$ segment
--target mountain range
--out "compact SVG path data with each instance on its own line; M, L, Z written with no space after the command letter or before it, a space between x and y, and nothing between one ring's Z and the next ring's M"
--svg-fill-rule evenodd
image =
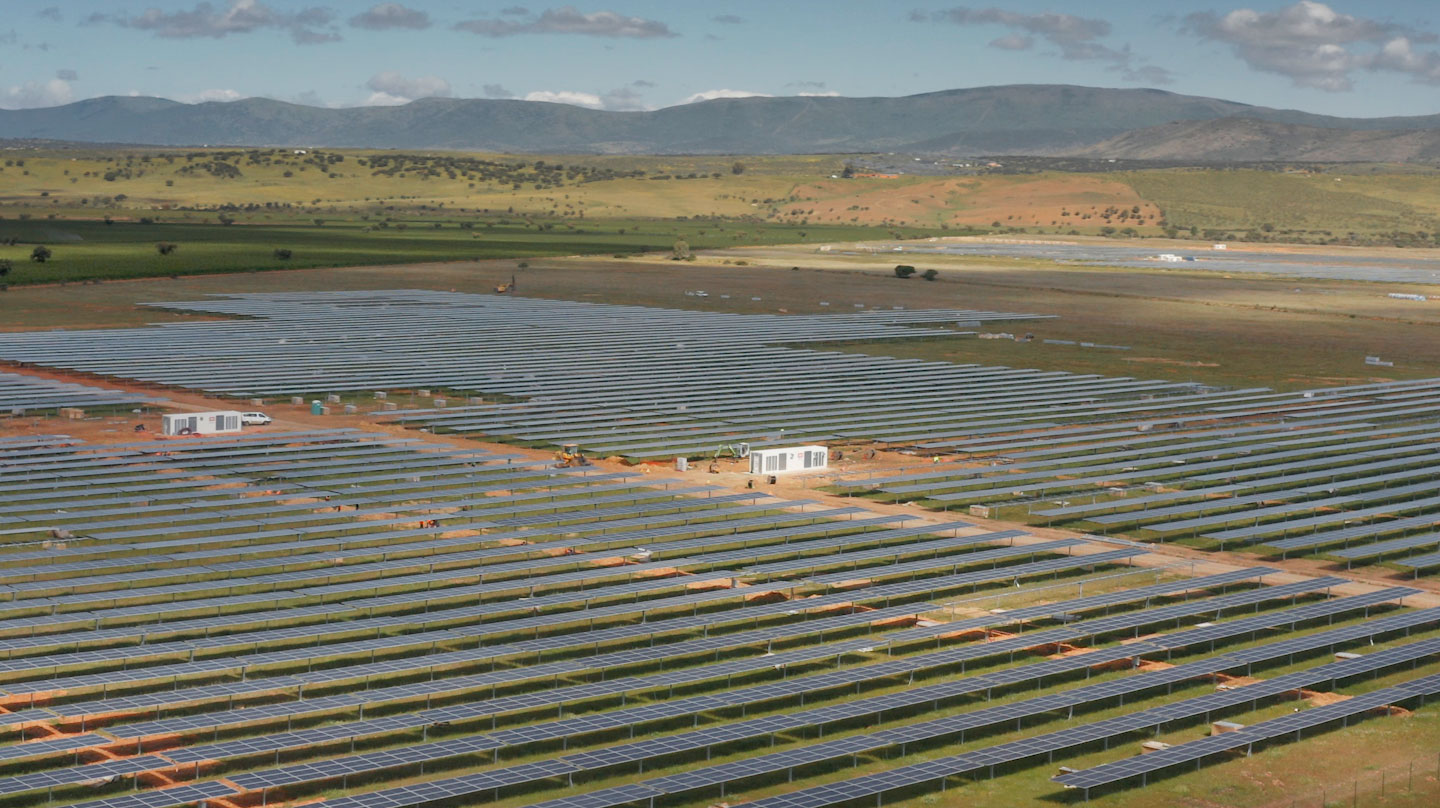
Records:
M1057 85L1012 85L953 90L899 97L754 97L712 100L648 111L606 111L562 104L516 100L428 98L397 106L340 108L313 107L263 98L189 104L153 97L99 97L52 108L0 110L0 138L186 146L206 145L442 149L522 153L684 154L766 154L896 152L1068 155L1108 158L1213 161L1286 160L1426 160L1440 156L1440 115L1378 118L1342 118L1148 89L1115 89Z

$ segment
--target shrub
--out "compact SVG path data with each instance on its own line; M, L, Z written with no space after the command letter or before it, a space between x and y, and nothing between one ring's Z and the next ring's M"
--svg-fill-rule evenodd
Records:
M897 265L894 269L894 273L897 278L906 279L915 274L916 272L916 268L909 265Z

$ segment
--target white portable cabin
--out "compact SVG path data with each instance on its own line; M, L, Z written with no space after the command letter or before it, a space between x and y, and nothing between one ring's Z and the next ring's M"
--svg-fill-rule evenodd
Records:
M162 416L162 435L186 435L195 434L202 435L240 432L242 428L241 413L237 411L217 411L211 412L166 414Z
M750 474L774 474L827 468L829 451L825 446L811 445L794 447L761 449L752 449L750 453Z

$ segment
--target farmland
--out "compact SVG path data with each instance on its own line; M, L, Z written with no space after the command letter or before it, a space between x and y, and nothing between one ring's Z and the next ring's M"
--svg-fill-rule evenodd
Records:
M882 233L857 227L622 220L555 230L534 228L509 220L472 229L453 222L418 221L412 227L401 222L388 229L376 229L359 220L327 222L322 226L293 223L228 225L176 222L31 221L0 221L0 239L16 239L17 245L0 247L0 260L10 260L13 268L5 280L15 285L259 271L289 268L472 260L501 257L518 259L581 254L625 255L646 251L670 253L675 242L683 241L695 248L873 237ZM45 244L52 254L43 264L30 261L34 245ZM155 245L174 244L174 252L161 255Z
M622 157L558 156L524 160L499 155L403 154L371 150L19 150L0 167L0 259L12 262L11 284L382 263L669 251L678 239L696 248L924 237L982 232L1153 237L1181 235L1230 240L1432 246L1440 225L1434 175L1312 167L1304 172L1173 168L1083 174L1055 172L937 176L923 174L841 179L847 157ZM43 267L27 260L38 244L54 253ZM157 244L174 244L174 252L161 256Z

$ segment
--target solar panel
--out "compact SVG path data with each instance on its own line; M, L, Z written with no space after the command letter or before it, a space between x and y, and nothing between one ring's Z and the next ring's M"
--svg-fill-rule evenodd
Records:
M1200 762L1218 753L1241 748L1249 749L1255 745L1293 735L1297 738L1306 730L1317 728L1334 721L1345 721L1379 707L1440 694L1440 675L1432 675L1355 696L1346 700L1314 707L1244 727L1238 730L1168 747L1148 754L1058 776L1054 779L1066 787L1087 789L1109 785L1139 777L1144 783L1149 775L1180 765ZM1433 644L1434 649L1440 652L1440 644Z
M760 799L750 803L758 808L801 805L821 808L873 794L880 794L901 786L922 785L947 777L965 774L1089 744L1099 740L1191 716L1201 716L1230 704L1247 703L1266 696L1282 694L1298 687L1374 670L1377 663L1400 664L1418 654L1427 655L1440 651L1440 643L1431 642L1425 646L1397 653L1387 660L1347 660L1233 690L1213 693L1113 718L995 745L913 765L890 769L880 774L857 777L822 786L798 789L780 797Z

